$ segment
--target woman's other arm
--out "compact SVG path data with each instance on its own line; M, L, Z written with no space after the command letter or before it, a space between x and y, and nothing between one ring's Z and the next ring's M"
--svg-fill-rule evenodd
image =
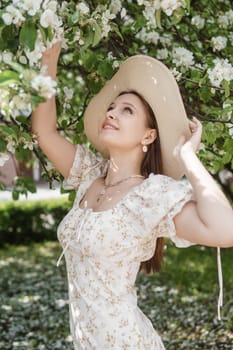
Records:
M56 126L56 116L57 118L55 98L54 96L45 102L38 105L38 106L32 115L32 131L37 137L39 145L42 150L60 173L65 177L67 177L73 162L75 154L75 146L58 133ZM53 47L47 50L43 55L41 66L47 66L47 73L52 79L56 80L58 58L60 53L61 47L61 43L56 43Z
M196 120L191 124L194 131L190 140L184 143L182 139L176 149L176 157L184 168L185 174L193 187L195 200L187 203L179 214L175 216L174 221L178 236L198 244L209 246L229 247L233 246L233 209L218 185L202 164L196 155L194 150L197 146L200 140L201 134L201 124Z

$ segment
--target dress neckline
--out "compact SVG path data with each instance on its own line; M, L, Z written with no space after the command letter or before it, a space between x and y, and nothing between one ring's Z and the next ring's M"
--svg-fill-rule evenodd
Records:
M78 202L78 209L82 212L89 212L94 214L107 213L111 213L117 209L125 200L128 200L128 196L129 197L134 194L144 186L148 182L151 177L159 176L163 176L160 174L158 174L150 173L148 177L143 180L140 184L134 186L118 201L115 204L112 208L107 209L103 210L99 210L97 211L90 207L84 208L80 207L80 203L82 199ZM82 198L83 198L94 181L96 181L96 179L95 179L91 181L90 182L87 188L85 188Z

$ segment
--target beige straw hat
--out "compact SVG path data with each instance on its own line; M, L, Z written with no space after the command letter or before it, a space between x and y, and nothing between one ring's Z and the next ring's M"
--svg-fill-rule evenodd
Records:
M188 139L191 135L189 128L188 120L178 86L175 79L169 69L159 61L151 57L144 55L137 55L129 58L121 64L119 69L109 82L108 81L98 94L92 98L84 114L84 127L87 137L94 146L104 157L108 157L108 152L98 138L98 128L99 122L105 118L106 112L110 104L121 92L128 91L135 91L141 95L150 105L155 115L157 122L159 131L161 147L163 167L164 174L172 177L178 180L183 174L176 161L173 156L173 151L181 135L185 135Z

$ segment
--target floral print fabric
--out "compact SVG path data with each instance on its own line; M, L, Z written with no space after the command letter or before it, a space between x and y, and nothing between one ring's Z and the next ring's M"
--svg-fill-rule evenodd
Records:
M180 247L185 247L193 244L177 237L173 221L173 217L180 211L184 204L192 198L191 186L185 181L177 181L165 176L152 174L139 185L130 190L112 209L96 212L91 209L82 209L79 205L81 199L93 181L106 173L108 162L90 151L84 146L79 145L69 177L65 182L66 188L74 188L77 192L73 207L59 225L58 230L58 238L62 246L66 261L68 277L70 316L70 324L75 350L163 350L164 346L159 336L148 319L137 306L137 296L135 286L135 281L141 262L147 260L153 256L157 237L163 236L170 237L175 244Z

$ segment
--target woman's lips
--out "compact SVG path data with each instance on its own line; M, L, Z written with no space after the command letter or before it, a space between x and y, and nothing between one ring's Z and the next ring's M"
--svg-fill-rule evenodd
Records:
M108 122L104 122L102 126L102 129L107 130L107 129L112 130L118 130L118 127L112 123Z

